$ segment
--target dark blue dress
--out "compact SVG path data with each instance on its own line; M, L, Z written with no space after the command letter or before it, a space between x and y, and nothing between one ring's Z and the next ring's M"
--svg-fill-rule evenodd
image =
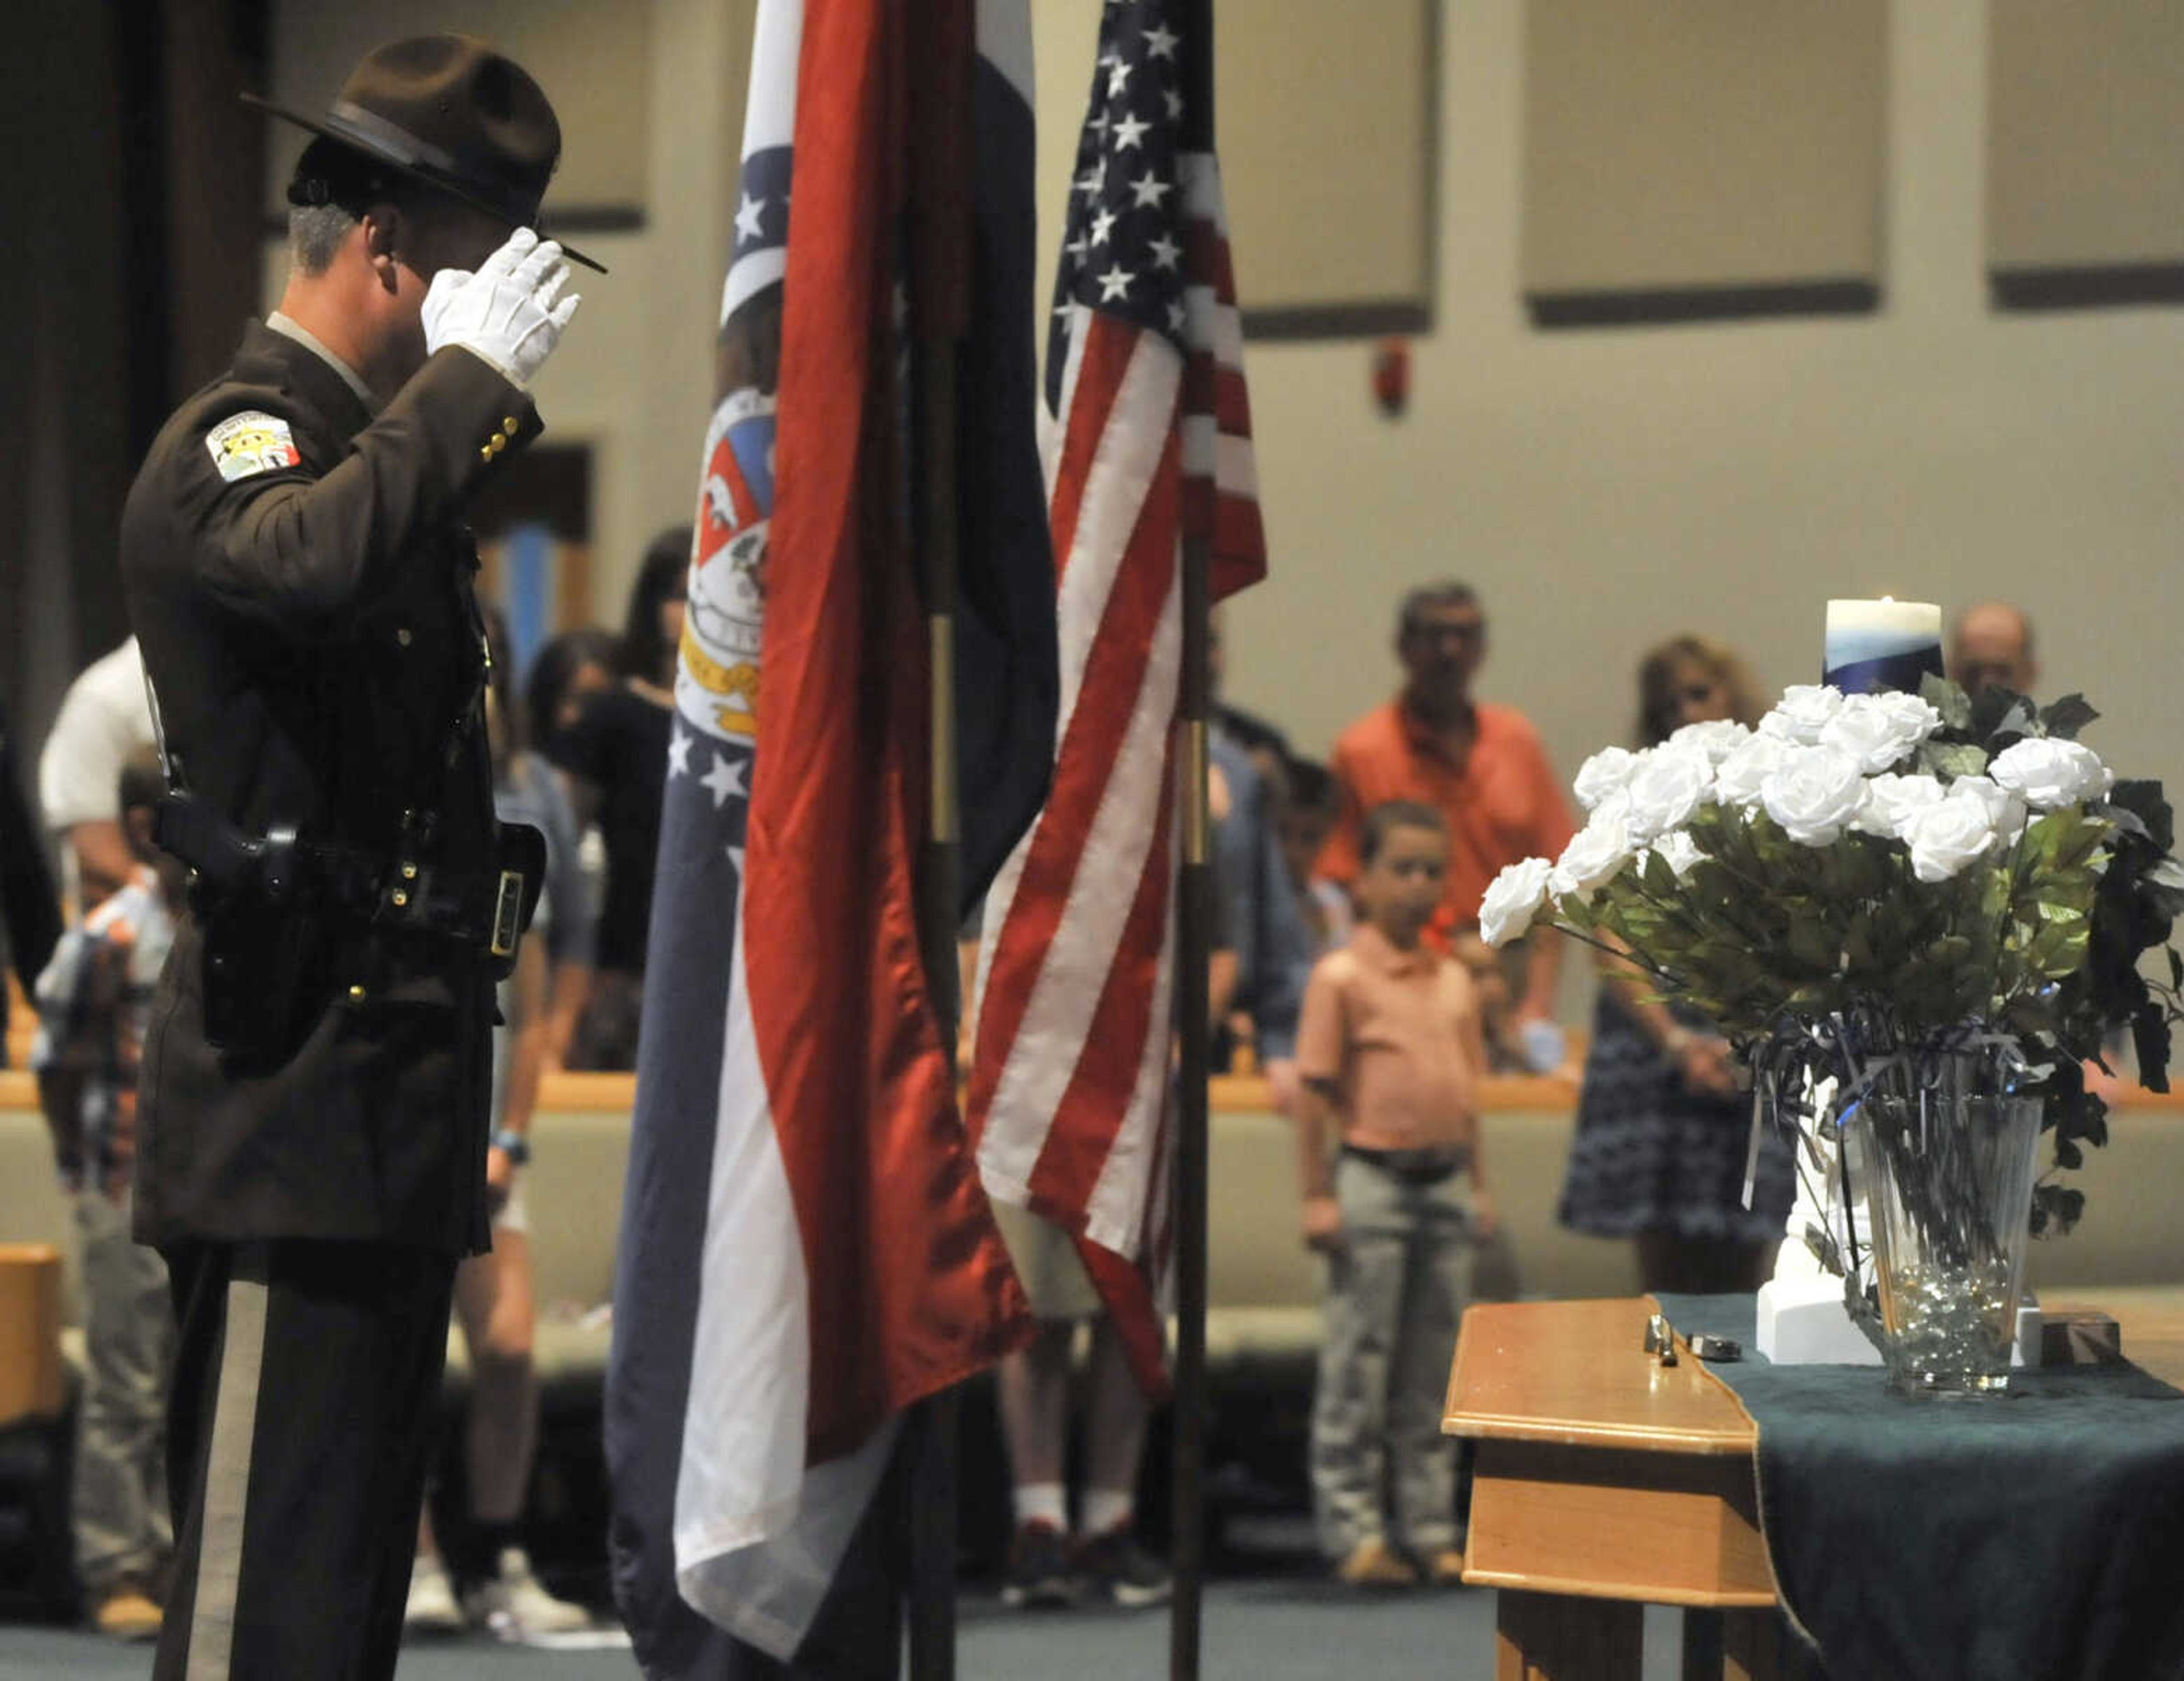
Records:
M1763 1138L1751 1209L1742 1206L1742 1184L1752 1115L1750 1099L1719 1099L1695 1095L1683 1083L1679 1070L1605 987L1599 994L1567 1175L1557 1211L1562 1224L1597 1236L1627 1237L1647 1231L1667 1231L1687 1238L1765 1244L1780 1238L1795 1192L1794 1161L1788 1143L1770 1127ZM1676 1020L1696 1032L1710 1031L1703 1017L1675 1007Z

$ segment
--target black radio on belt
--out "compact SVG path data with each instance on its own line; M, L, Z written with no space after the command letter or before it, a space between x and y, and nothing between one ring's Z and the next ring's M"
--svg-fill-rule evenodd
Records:
M418 863L411 853L423 850L424 827L432 821L429 813L421 819L406 814L399 859L386 874L371 918L375 926L438 937L482 950L497 979L513 971L521 937L529 926L543 888L547 849L542 831L525 824L495 824L491 866L482 872L450 871L444 866Z
M530 926L543 889L547 859L546 840L541 829L526 824L496 824L494 899L487 949L498 977L512 973L521 936Z

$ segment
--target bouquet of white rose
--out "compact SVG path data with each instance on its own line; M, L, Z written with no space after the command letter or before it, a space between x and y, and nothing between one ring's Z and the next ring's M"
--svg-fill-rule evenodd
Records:
M2096 715L2075 695L2042 710L1999 689L1970 700L1956 686L1930 678L1924 693L1843 694L1829 687L1792 687L1755 731L1730 722L1691 725L1646 752L1607 749L1585 762L1574 788L1590 820L1557 859L1529 858L1503 871L1484 897L1481 932L1499 945L1542 920L1628 956L1653 977L1658 994L1696 1006L1736 1040L1769 1090L1791 1073L1869 1083L1881 1066L1918 1071L1922 1055L1972 1052L2003 1062L2004 1088L2042 1095L2058 1166L2076 1166L2081 1143L2103 1141L2105 1106L2082 1087L2081 1059L2099 1059L2113 1029L2133 1030L2142 1082L2162 1090L2184 963L2169 949L2166 979L2141 973L2142 955L2164 943L2184 900L2170 810L2156 782L2120 782L2075 733ZM2043 1182L2035 1193L2034 1226L2069 1225L2081 1207L2080 1194Z

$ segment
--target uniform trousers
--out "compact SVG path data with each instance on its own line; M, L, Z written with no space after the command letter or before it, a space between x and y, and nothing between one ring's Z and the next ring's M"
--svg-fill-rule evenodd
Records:
M1409 1176L1346 1152L1336 1161L1334 1188L1342 1221L1342 1245L1329 1261L1324 1333L1312 1418L1310 1458L1317 1528L1324 1554L1340 1561L1367 1540L1396 1539L1425 1558L1455 1545L1455 1444L1439 1429L1461 1308L1468 1294L1474 1250L1468 1173L1461 1167L1436 1177ZM1392 1482L1395 1524L1390 1527L1383 1486Z
M178 1546L175 1582L153 1672L156 1681L349 1681L393 1674L446 1345L454 1257L426 1250L372 1243L279 1239L247 1244L181 1243L165 1248L180 1336L169 1421L169 1472Z

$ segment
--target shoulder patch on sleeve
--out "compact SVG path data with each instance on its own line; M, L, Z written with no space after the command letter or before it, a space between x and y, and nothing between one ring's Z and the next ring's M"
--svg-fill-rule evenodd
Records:
M283 470L301 464L289 424L278 416L259 410L248 410L234 415L213 427L206 436L206 445L222 480L231 482L259 474Z

